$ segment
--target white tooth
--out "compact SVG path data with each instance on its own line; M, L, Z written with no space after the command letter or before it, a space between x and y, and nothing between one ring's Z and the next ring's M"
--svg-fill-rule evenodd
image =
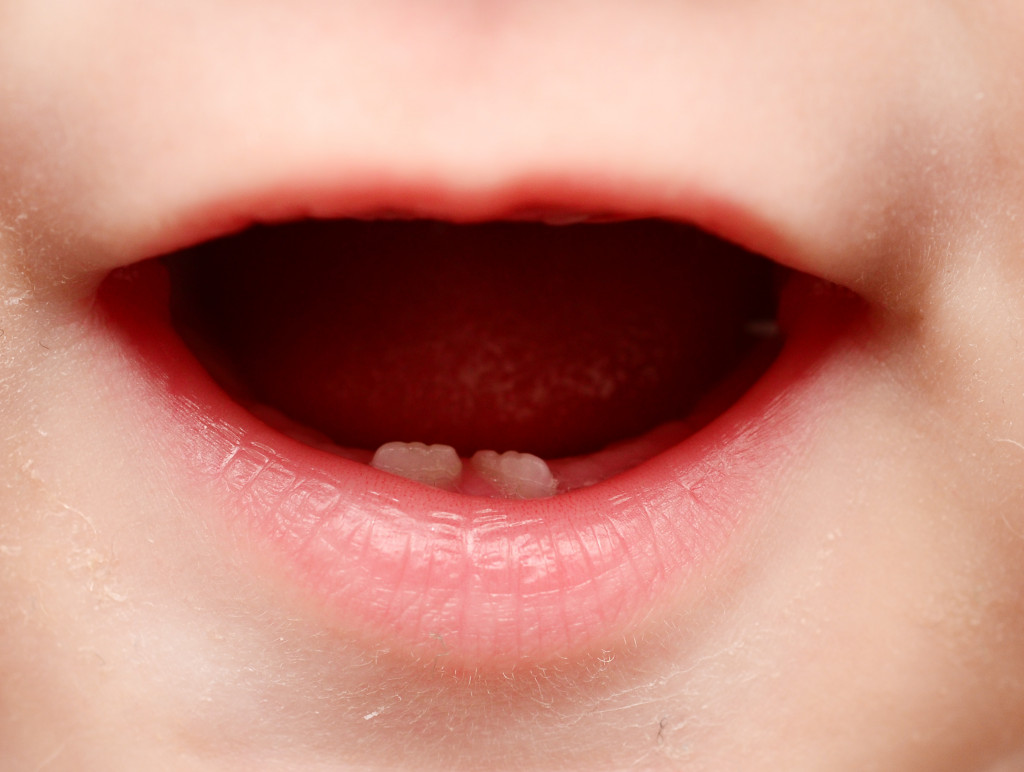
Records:
M556 493L557 483L546 462L535 455L510 451L500 454L492 450L483 450L475 453L471 460L474 469L498 488L505 497L526 499L552 496Z
M454 448L441 444L427 445L420 442L407 443L399 442L390 442L378 447L370 464L378 469L432 486L449 490L454 490L462 471L462 462Z

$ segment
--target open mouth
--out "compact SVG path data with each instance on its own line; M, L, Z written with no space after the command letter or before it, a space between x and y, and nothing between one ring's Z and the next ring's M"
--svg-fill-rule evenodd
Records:
M228 391L275 427L321 447L425 483L465 493L521 498L549 495L600 482L694 432L758 375L779 347L775 292L778 276L769 262L694 229L661 221L551 226L533 221L454 225L433 221L340 221L257 228L181 252L165 260L172 282L171 305L176 328Z
M724 554L733 532L763 516L759 502L778 480L827 401L829 366L861 308L854 296L686 224L655 218L581 217L517 212L480 222L365 217L255 226L113 272L101 286L100 322L132 349L169 454L230 536L252 542L338 621L425 657L444 655L451 664L478 667L550 659L614 644L664 596L699 579Z

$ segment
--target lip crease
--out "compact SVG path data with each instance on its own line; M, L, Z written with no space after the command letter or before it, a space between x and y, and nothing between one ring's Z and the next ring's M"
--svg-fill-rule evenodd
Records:
M850 293L802 274L794 277L782 302L786 344L769 370L731 408L693 435L638 466L595 485L532 501L502 500L467 496L425 486L304 444L261 422L221 390L179 339L169 319L165 269L155 260L115 270L100 286L95 323L131 351L145 395L140 409L148 411L164 452L197 502L213 502L198 508L236 544L254 545L340 628L354 631L379 648L401 649L423 658L442 656L453 667L502 667L521 662L540 662L615 645L669 596L697 588L712 566L724 559L736 530L752 526L768 515L767 502L830 404L829 383L861 307ZM163 240L178 248L224 232L228 218L209 218L199 234ZM261 217L230 217L232 223L288 219L263 212ZM492 214L493 206L482 205L469 220Z

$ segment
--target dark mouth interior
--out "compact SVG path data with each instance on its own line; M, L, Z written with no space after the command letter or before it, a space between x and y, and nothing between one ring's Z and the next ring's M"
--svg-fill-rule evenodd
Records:
M172 315L177 330L203 363L237 399L264 404L346 447L372 450L390 441L447 443L465 457L480 449L515 450L553 459L585 454L726 401L717 393L750 384L781 345L774 325L781 268L691 227L657 220L554 226L529 221L459 225L430 221L337 220L259 227L164 257L172 278Z

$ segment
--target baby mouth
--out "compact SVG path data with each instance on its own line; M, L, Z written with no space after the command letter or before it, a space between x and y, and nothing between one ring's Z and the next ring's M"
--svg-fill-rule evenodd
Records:
M830 402L827 385L841 372L860 304L845 291L784 268L696 228L656 219L553 225L530 216L515 221L455 222L361 218L259 226L112 273L100 290L101 325L131 349L146 396L141 401L198 509L235 545L251 549L320 604L327 624L372 644L461 668L479 669L579 655L613 645L664 601L696 583L726 556L733 533L766 517L774 492Z
M639 463L696 431L754 381L779 349L775 291L783 273L768 261L691 227L655 220L554 226L540 222L496 222L458 225L436 221L337 220L256 228L180 252L163 260L171 276L171 308L175 326L203 364L236 400L279 430L315 446L413 480L465 494L531 499L592 485Z

